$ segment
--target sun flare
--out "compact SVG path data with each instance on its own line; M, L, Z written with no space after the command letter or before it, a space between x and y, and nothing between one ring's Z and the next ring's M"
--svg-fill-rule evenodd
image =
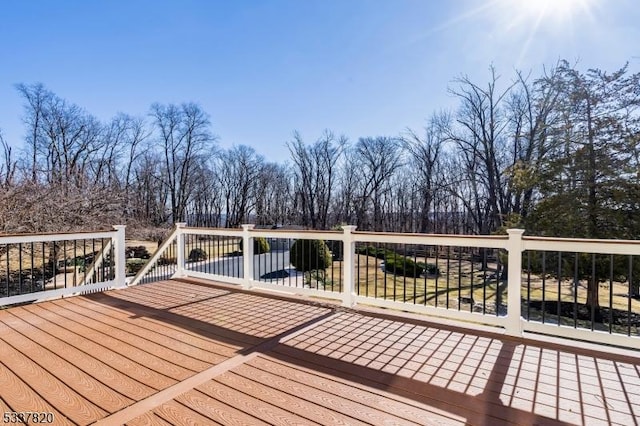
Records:
M494 9L497 13L495 17L497 31L504 37L509 37L513 40L519 40L519 52L515 63L517 67L524 60L535 40L541 37L552 37L556 39L569 40L573 38L576 28L582 22L595 22L593 14L599 0L495 0Z
M589 0L510 0L514 8L520 8L521 13L538 18L549 18L564 21L571 18L574 14L589 10Z

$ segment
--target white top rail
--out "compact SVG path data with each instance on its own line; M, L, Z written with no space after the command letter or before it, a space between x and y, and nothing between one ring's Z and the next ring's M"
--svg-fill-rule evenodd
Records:
M593 253L598 254L640 255L640 241L628 240L585 239L560 238L542 237L528 237L526 236L522 238L524 250L531 250L561 252Z
M204 235L225 236L242 237L243 233L242 229L216 228L187 227L181 227L182 233L193 235Z
M36 243L39 242L64 241L91 239L99 239L103 238L108 239L114 238L117 233L116 229L111 231L91 232L61 233L27 234L0 235L0 244Z
M418 244L444 246L472 247L489 248L506 249L508 244L508 236L449 235L445 234L424 234L402 233L364 232L354 232L354 241L359 242L405 243L406 244Z
M301 239L310 239L333 240L343 240L344 231L321 231L299 230L273 230L253 229L249 231L252 237L260 237Z

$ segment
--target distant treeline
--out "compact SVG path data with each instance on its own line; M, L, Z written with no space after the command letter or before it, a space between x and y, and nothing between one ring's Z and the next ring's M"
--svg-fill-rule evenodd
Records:
M584 237L637 238L640 234L640 73L630 74L626 66L611 73L598 70L582 71L563 60L536 78L517 72L509 79L500 78L492 67L489 82L477 83L463 75L452 82L449 91L458 101L457 109L432 115L425 129L404 131L397 135L363 137L353 141L328 130L311 143L296 132L287 143L289 158L277 163L265 161L252 147L242 145L223 150L218 146L208 114L195 103L152 105L147 117L133 117L122 113L105 123L39 84L15 86L24 99L25 141L18 153L2 140L3 155L0 164L0 232L22 232L88 229L125 222L135 229L160 227L187 220L195 225L234 227L247 221L265 225L294 224L316 229L327 229L346 222L363 230L450 233L491 234L510 226L524 226L529 234Z

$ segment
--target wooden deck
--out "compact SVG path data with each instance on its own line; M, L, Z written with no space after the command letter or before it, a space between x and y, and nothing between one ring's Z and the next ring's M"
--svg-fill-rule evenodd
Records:
M228 424L247 425L270 424L460 424L483 425L510 424L606 424L637 425L640 421L640 358L523 341L486 333L478 333L421 322L240 291L212 283L172 280L125 289L22 306L0 311L0 408L3 412L52 412L57 424Z

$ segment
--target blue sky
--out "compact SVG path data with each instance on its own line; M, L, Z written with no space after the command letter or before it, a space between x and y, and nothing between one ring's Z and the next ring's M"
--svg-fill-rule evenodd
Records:
M506 85L517 68L540 75L543 65L551 66L560 58L577 61L583 69L594 67L612 71L629 61L631 72L640 70L640 2L633 0L387 0L139 1L133 0L23 1L0 0L0 128L7 141L19 147L23 137L22 102L13 85L40 82L59 95L81 106L104 121L120 112L146 116L151 103L197 101L209 114L221 146L248 144L269 160L278 162L289 156L285 146L295 129L310 143L328 128L353 140L363 136L398 135L408 127L419 130L435 111L456 105L446 91L455 77L466 74L479 83L487 82L489 65L494 64Z

